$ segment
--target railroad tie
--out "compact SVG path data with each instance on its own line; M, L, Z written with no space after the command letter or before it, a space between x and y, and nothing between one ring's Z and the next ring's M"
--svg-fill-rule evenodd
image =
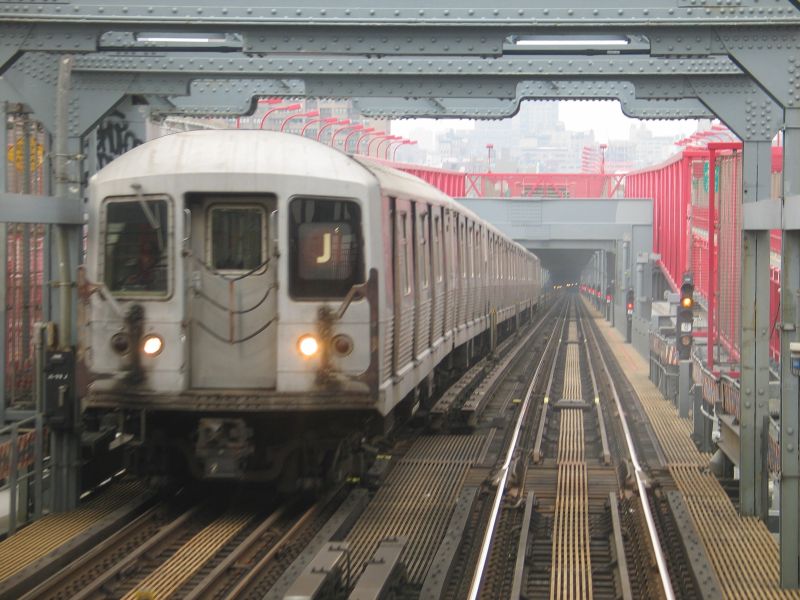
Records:
M584 451L583 411L577 409L561 410L561 420L559 434L557 494L554 517L550 591L550 599L592 598L592 591L588 505L588 482Z
M124 596L122 600L136 600L143 593L147 593L155 600L167 599L186 582L251 520L252 514L236 514L226 513L211 523L193 537L155 571L136 584L133 590Z

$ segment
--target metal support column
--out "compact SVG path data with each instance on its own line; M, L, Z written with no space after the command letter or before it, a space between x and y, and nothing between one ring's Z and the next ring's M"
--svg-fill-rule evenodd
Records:
M623 278L621 290L625 293L631 286L631 242L627 239L623 241L622 250L622 270Z
M635 307L635 314L643 318L645 314L645 303L646 299L644 293L644 268L647 263L647 256L637 256L636 271L636 281L634 293L636 309Z
M70 94L73 57L65 55L59 58L59 64L56 111L55 154L54 182L56 196L66 201L71 195L80 194L80 163L77 157L81 154L80 132L76 130L70 118ZM72 265L78 264L78 254L80 235L80 228L73 226L57 225L55 231L56 268L52 271L58 288L50 296L55 300L53 308L58 308L58 346L63 349L69 349L74 343L73 327L74 305L73 301ZM73 420L74 427L62 430L54 429L51 437L53 461L52 503L54 512L66 511L77 507L80 488L80 433L78 420Z
M740 430L740 509L743 515L755 515L766 521L769 507L763 501L769 480L768 473L761 467L765 463L764 448L762 443L764 418L769 416L769 393L770 291L769 271L770 263L770 229L748 229L755 226L744 221L741 248L741 399ZM771 142L745 142L743 158L743 200L745 204L769 199L771 192Z
M692 436L693 440L701 452L707 452L706 448L708 444L705 439L705 424L706 418L703 414L702 407L702 388L698 385L694 385L691 389L692 412L693 428L693 432Z
M800 390L797 376L792 373L789 347L790 343L800 341L798 330L800 326L800 225L796 220L788 230L786 221L798 213L797 209L800 202L800 171L797 167L800 162L800 108L785 109L784 161L783 182L783 209L784 223L781 268L781 320L782 324L781 347L781 417L780 439L781 459L780 504L780 574L781 586L787 588L800 588L800 460L798 434L800 427Z
M6 384L5 380L6 372L6 363L7 317L6 313L7 275L7 223L0 221L0 427L4 426L6 419ZM3 100L0 104L0 123L2 123L2 136L3 148L7 145L6 119L7 109L7 103ZM6 192L6 174L7 162L4 158L0 163L0 192Z
M688 419L690 410L692 407L692 401L690 392L692 385L691 376L692 360L679 360L679 367L678 390L678 409L679 417Z

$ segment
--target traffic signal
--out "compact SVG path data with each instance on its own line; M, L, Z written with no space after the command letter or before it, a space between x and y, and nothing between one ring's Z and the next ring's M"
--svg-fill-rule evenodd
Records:
M694 297L693 299L694 285L691 273L686 273L683 277L680 292L680 299L677 311L676 328L676 336L679 360L687 360L691 358L692 338L693 329L694 305Z
M632 289L628 289L626 296L626 312L628 319L632 319L634 308L634 293Z

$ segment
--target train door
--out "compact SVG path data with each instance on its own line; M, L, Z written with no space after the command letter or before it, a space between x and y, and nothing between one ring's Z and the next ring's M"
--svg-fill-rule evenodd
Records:
M474 316L475 296L476 292L475 237L475 224L471 221L467 221L466 225L464 243L464 248L466 260L466 291L465 316L464 323L472 322Z
M431 341L432 345L444 335L444 320L446 285L446 279L444 275L444 244L442 207L435 206L431 208L432 270L432 286L431 291L433 299L433 304L431 324Z
M186 198L191 211L191 251L187 261L187 313L189 324L190 380L192 388L239 388L270 389L276 386L277 350L276 328L272 325L277 317L276 288L277 259L272 257L269 225L270 217L276 206L276 198L268 196L225 196L208 194Z
M414 247L415 269L415 301L416 305L415 316L414 356L417 357L430 347L430 324L432 316L432 308L431 277L430 208L427 204L416 201L413 205L414 223Z
M457 226L452 211L445 209L443 217L444 221L444 231L442 244L445 269L444 276L445 285L444 304L444 333L450 332L455 328L456 318L456 276L458 269L457 256L455 242L455 229Z
M468 269L466 235L466 218L462 215L458 215L457 222L458 281L458 291L457 326L460 327L466 323L466 305L468 290L467 267Z
M485 228L481 226L478 230L478 236L477 243L478 249L479 271L480 293L479 299L478 316L485 316L487 313L487 283L488 275L486 237L486 232Z
M394 223L394 236L395 244L393 253L394 259L395 288L394 305L394 350L393 355L394 373L398 374L411 362L413 349L414 325L414 270L412 244L413 233L411 204L408 200L396 199L393 213Z

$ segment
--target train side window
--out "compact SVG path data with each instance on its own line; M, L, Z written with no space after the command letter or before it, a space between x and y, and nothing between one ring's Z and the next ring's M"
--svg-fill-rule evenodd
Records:
M210 247L209 266L218 271L251 271L256 269L266 261L266 212L262 207L255 205L213 205L209 212Z
M172 244L171 238L172 224L166 199L125 198L108 200L104 206L101 228L101 234L104 239L104 251L101 268L104 283L114 295L126 297L166 297L169 293L170 260Z
M295 298L343 298L354 284L363 283L364 275L362 241L361 211L357 202L326 198L298 198L291 200L289 207L289 252L290 294Z

